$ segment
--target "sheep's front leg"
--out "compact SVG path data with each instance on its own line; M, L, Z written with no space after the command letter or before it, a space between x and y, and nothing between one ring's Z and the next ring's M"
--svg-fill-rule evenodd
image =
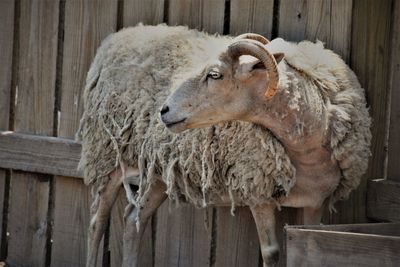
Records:
M121 187L122 181L121 176L116 174L116 172L110 173L110 179L104 187L94 189L96 190L94 199L93 203L91 207L91 217L88 236L88 249L86 265L88 267L95 267L96 265L97 257L99 246L101 239L105 232L110 215L111 209L115 201L119 191Z
M123 239L123 265L121 265L125 267L132 266L138 266L138 260L140 245L147 223L149 219L163 202L167 196L165 192L166 191L166 187L165 183L158 179L152 185L148 194L148 198L144 206L140 210L140 214L138 208L133 205L134 204L129 203L125 211L125 229Z
M266 203L250 207L253 217L255 221L258 233L262 255L264 262L264 267L276 266L278 262L279 258L279 246L276 235L275 230L275 216L274 212L276 207L276 205L272 203Z

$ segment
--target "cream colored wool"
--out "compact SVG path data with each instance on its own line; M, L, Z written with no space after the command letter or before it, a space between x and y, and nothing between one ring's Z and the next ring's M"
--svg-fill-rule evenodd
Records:
M282 88L306 97L304 97L308 103L315 102L329 112L328 130L328 138L333 158L338 162L342 175L340 182L330 199L330 208L333 208L333 204L339 200L347 199L351 191L358 187L363 175L367 170L370 154L371 131L370 133L371 120L368 113L364 91L361 87L354 73L341 58L330 50L324 48L321 42L312 43L307 40L296 44L277 38L267 45L267 49L273 53L281 52L285 53L285 61L288 65L280 64L280 74L282 81ZM296 86L307 81L312 83L306 87ZM305 100L298 99L293 108L300 102ZM306 90L302 95L301 90Z
M85 184L94 184L98 187L107 182L109 173L115 169L122 162L139 168L141 175L136 205L142 205L150 185L155 179L155 174L160 174L167 185L167 193L171 199L188 201L199 207L205 206L222 195L230 196L233 205L242 204L250 205L272 200L278 201L281 196L287 195L294 183L294 169L283 147L267 130L253 124L237 122L227 123L204 129L190 130L178 135L170 133L159 119L159 109L169 94L173 78L179 79L185 73L190 73L195 68L202 67L224 50L232 40L228 38L217 38L182 27L152 26L140 26L133 28L125 29L108 37L102 44L89 71L84 96L84 111L79 134L82 140L82 154L80 166L84 171Z
M183 199L200 207L212 203L214 197L223 194L229 194L233 203L250 205L270 200L289 193L294 183L295 171L285 150L276 138L267 130L255 125L240 122L221 124L205 129L190 130L178 135L171 134L158 119L159 109L167 96L179 82L218 58L231 42L231 38L212 36L182 27L140 26L123 30L110 36L103 42L89 71L84 95L85 109L81 122L82 154L80 166L84 171L86 183L99 185L107 182L107 175L123 161L130 165L139 167L141 174L137 205L141 205L155 173L161 174L167 185L169 197L175 200ZM327 109L330 115L327 130L330 148L342 171L342 178L330 201L331 207L337 200L347 198L350 192L357 187L367 167L371 135L369 130L370 122L363 92L354 74L339 57L319 43L302 42L296 45L278 38L266 46L272 52L285 52L285 64L279 64L280 78L280 90L286 90L291 98L289 108L296 110L304 99L321 109ZM300 124L297 131L303 131Z

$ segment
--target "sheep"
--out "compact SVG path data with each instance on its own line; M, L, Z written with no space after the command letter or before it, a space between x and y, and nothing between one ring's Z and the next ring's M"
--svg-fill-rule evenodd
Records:
M368 148L359 148L368 144L370 137L362 132L369 124L368 114L364 123L357 120L355 126L360 127L359 136L366 142L362 144L354 139L353 112L346 99L330 99L326 103L335 124L330 124L332 154L327 153L337 165L333 167L336 176L318 182L300 175L305 174L290 146L274 129L256 121L246 122L237 117L214 117L223 113L211 114L207 120L201 122L194 116L198 123L192 126L188 124L188 117L182 122L170 120L175 116L186 113L191 109L201 113L198 108L214 110L215 95L203 94L204 98L192 99L188 85L209 67L230 58L231 45L242 42L267 43L261 36L250 34L240 36L236 39L226 36L214 36L184 27L152 26L139 25L111 35L103 41L88 72L84 94L84 110L77 136L82 143L82 154L79 167L83 170L86 184L91 186L93 197L89 230L87 266L95 266L97 251L119 189L123 184L128 200L125 217L123 265L128 266L137 263L140 240L148 219L167 197L176 202L185 201L200 207L230 203L233 213L235 205L248 205L253 214L259 234L263 258L267 267L277 263L279 247L274 232L274 209L280 206L307 207L305 217L306 223L319 223L322 202L329 198L331 206L357 186L361 175L365 170ZM302 181L311 182L311 188L324 189L323 193L312 192L309 203L303 202ZM242 67L249 71L253 69L262 77L262 64L252 62L250 58ZM302 95L292 99L290 107L303 111ZM225 81L218 72L206 72L205 84L209 79ZM308 81L300 67L293 76L300 84ZM291 136L293 143L304 140L304 126L298 136ZM360 112L365 116L362 90L358 97ZM137 192L133 192L130 186L132 182L139 185ZM237 61L226 61L227 66L234 67ZM202 127L177 134L170 132ZM357 144L352 154L347 150L353 144ZM342 100L346 109L336 107ZM285 54L285 61L290 60L290 55ZM193 90L200 87L193 83ZM324 79L315 82L324 83ZM280 83L285 80L280 76ZM277 58L283 55L276 53Z
M148 26L140 26L130 29L126 29L110 36L102 44L89 71L84 92L84 111L78 138L82 140L82 153L80 168L84 170L85 183L91 185L95 199L92 206L89 234L88 266L95 265L98 244L101 238L119 187L123 183L129 202L125 218L126 226L124 241L124 250L131 252L124 253L124 266L136 261L138 246L138 242L148 218L166 197L165 191L173 201L186 201L200 207L216 203L231 203L233 209L235 205L255 205L262 202L277 201L288 194L294 183L294 168L280 143L263 128L253 124L235 122L178 135L171 134L158 118L159 109L170 92L173 77L178 80L183 73L192 71L197 61L213 60L220 51L214 51L222 42L227 45L232 39L228 37L216 37L190 30L184 27ZM131 176L139 177L139 189L135 197L131 191L127 182ZM139 233L135 233L138 227Z
M328 202L330 208L334 209L333 204L338 200L347 198L351 190L357 187L363 174L367 168L371 135L370 129L371 121L366 105L364 93L354 73L338 55L323 47L323 43L304 41L297 44L278 38L270 42L261 42L257 40L236 40L227 47L212 64L205 64L195 72L181 79L180 84L167 99L160 112L161 118L167 128L176 133L191 129L200 128L228 121L244 121L260 125L269 130L282 144L296 170L296 182L289 195L279 204L289 207L304 207L305 223L316 223L320 221L324 203ZM264 261L268 262L270 249L267 233L258 229ZM268 224L268 219L255 215L256 224L264 226ZM257 205L260 214L272 214L268 207Z

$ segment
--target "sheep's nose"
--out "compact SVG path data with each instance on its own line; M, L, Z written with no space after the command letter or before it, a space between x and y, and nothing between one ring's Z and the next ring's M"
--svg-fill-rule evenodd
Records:
M163 115L169 111L169 107L165 105L164 105L161 110L160 113L162 115Z

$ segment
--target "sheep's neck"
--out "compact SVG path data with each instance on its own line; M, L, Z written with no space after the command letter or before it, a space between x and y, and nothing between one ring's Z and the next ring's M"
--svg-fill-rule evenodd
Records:
M270 130L284 145L292 159L304 165L310 165L321 164L329 160L331 155L330 150L325 145L327 142L327 115L321 100L310 104L310 99L313 97L319 98L319 96L311 95L310 91L299 91L295 94L289 90L283 90L276 95L272 100L268 101L263 100L259 102L250 119L251 121L262 125ZM293 100L297 97L298 101Z

